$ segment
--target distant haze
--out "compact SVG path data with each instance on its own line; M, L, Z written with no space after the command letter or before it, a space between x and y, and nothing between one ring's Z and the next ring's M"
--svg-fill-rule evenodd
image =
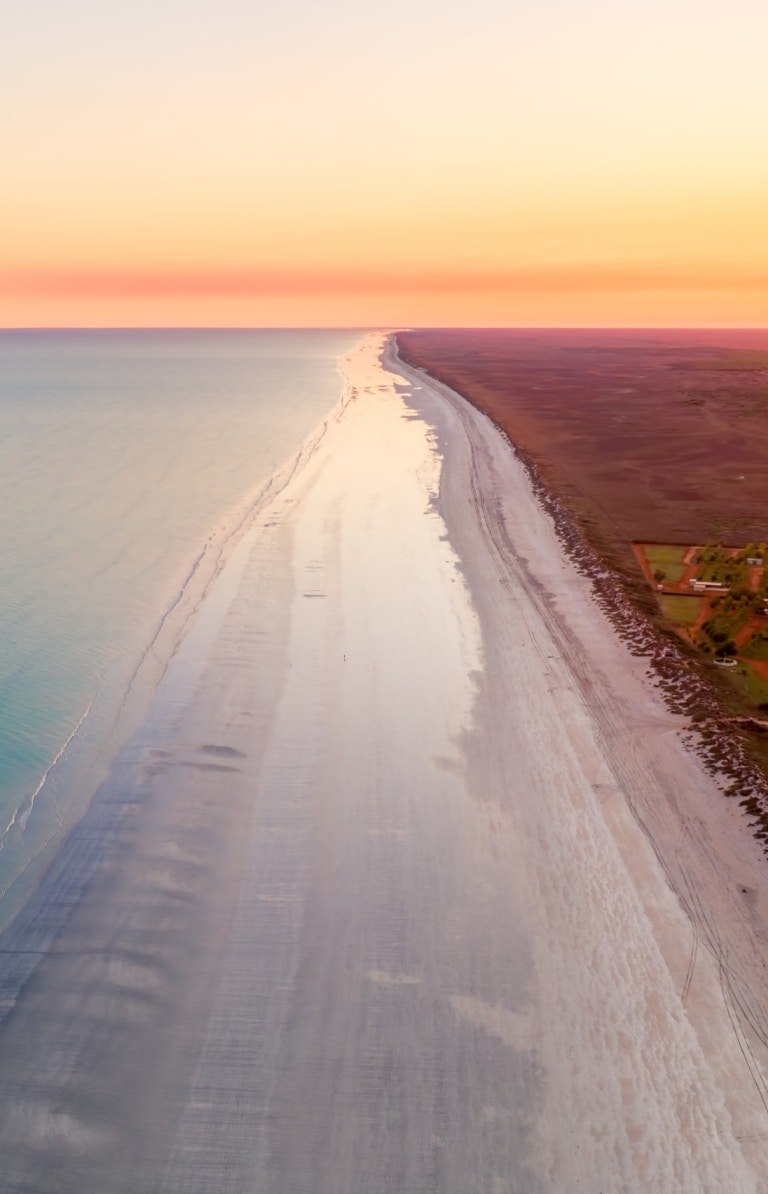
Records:
M394 1L386 6L335 0L321 6L299 0L268 6L242 0L137 0L131 5L29 0L4 23L0 76L3 236L0 251L0 325L179 325L251 326L544 325L768 325L768 88L765 83L768 10L762 0L646 0L564 0Z

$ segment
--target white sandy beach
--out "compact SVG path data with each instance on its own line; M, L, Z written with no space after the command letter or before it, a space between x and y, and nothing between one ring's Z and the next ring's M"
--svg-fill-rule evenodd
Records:
M490 423L466 403L397 362L392 340L373 335L344 363L353 396L285 488L259 514L208 593L165 674L147 719L124 751L37 897L5 937L0 1055L0 1188L42 1194L393 1194L573 1194L768 1192L768 887L765 863L738 808L726 800L682 741L683 719L668 713L642 662L628 653L563 553L514 453Z

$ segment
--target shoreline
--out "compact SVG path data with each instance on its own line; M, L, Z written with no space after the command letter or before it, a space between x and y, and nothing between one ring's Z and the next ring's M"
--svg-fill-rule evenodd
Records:
M0 1151L7 1180L50 1193L237 1194L245 1188L337 1194L365 1174L368 1194L429 1187L445 1194L514 1183L532 1194L563 1194L575 1188L696 1194L704 1188L763 1194L768 1173L765 954L768 899L758 847L741 833L697 757L682 742L686 718L670 712L567 558L522 466L490 422L462 399L395 361L392 337L366 340L346 366L356 375L344 413L234 549L196 612L143 720L50 874L46 890L3 935L0 1043Z
M169 663L185 637L202 603L243 539L318 448L331 423L337 420L354 396L343 370L346 355L335 361L342 392L324 416L275 470L248 490L237 503L219 515L216 526L210 527L179 577L178 588L168 593L166 604L148 628L149 634L135 654L129 671L119 659L102 675L86 706L29 795L10 819L2 838L35 815L35 804L44 807L43 815L55 823L43 843L8 880L0 892L0 934L9 926L43 881L68 833L82 820L115 759L146 716ZM69 802L60 802L56 789L60 787L74 798ZM46 806L49 801L56 813Z
M405 376L438 393L455 409L472 445L469 467L493 479L481 522L481 533L490 539L507 572L517 573L551 631L556 630L554 654L539 653L540 666L551 675L551 697L557 701L559 692L576 694L600 747L591 754L596 769L592 788L640 893L645 892L646 908L687 1016L706 1040L714 1030L712 1015L719 1003L725 1030L738 1044L732 1063L737 1069L743 1056L759 1096L757 1117L748 1132L762 1134L761 1120L768 1103L768 1055L761 1026L768 1027L768 998L764 993L765 943L768 938L768 889L760 843L750 834L740 809L722 798L721 786L694 746L689 718L669 703L663 651L655 669L646 657L657 646L649 628L640 643L611 617L611 604L600 596L605 567L575 569L563 549L559 504L550 505L506 435L483 412L435 378L394 357ZM492 577L471 589L483 623L496 625L496 648L505 614L493 600ZM523 476L531 499L522 511L512 501L512 472ZM675 902L660 918L659 880ZM458 550L463 559L472 554L471 536L464 530ZM563 714L563 745L573 738L569 725L574 710ZM449 499L460 526L463 515L460 494ZM759 1145L756 1152L758 1171L768 1173L768 1161ZM504 692L503 665L490 686ZM641 621L624 598L631 627ZM575 542L575 563L583 562L579 536ZM450 458L445 463L444 482L450 480ZM678 675L672 661L672 692ZM450 533L456 534L456 524L447 518ZM704 976L704 956L712 969ZM564 674L558 675L562 661L568 661ZM709 993L695 989L700 981Z
M563 552L592 584L593 595L633 653L648 659L648 665L672 712L685 714L689 719L690 743L718 784L725 797L736 800L755 840L761 843L768 859L768 765L764 750L750 750L750 737L760 745L765 732L757 709L733 705L734 693L723 690L712 673L715 665L704 660L696 650L685 645L673 629L649 615L650 590L639 593L614 561L604 559L562 496L543 479L541 465L532 454L514 441L506 429L479 401L456 391L457 395L490 421L524 466L532 488L556 528ZM424 368L424 374L430 381L449 389L448 385ZM404 360L406 366L421 371Z

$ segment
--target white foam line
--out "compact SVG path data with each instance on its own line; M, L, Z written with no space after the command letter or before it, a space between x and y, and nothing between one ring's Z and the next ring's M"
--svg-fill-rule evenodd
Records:
M37 785L26 800L18 806L4 830L0 839L0 851L3 851L7 838L16 825L23 834L26 827L37 797L47 782L53 771L64 755L86 720L93 706L93 699L91 699L73 729L59 749L50 763L43 773ZM0 889L0 899L19 875L17 873L4 888Z
M245 499L230 528L214 547L215 555L210 565L210 572L197 599L184 621L186 627L223 567L230 552L266 508L279 497L293 479L314 455L325 437L331 420L340 418L349 402L356 396L356 389L346 376L344 367L351 353L337 359L336 367L344 382L341 396L326 416L304 439L295 453L289 457L271 474L269 478ZM210 536L192 562L188 571L175 595L160 617L151 640L142 654L130 678L121 706L128 700L145 663L155 649L165 627L189 594L189 589L213 550ZM168 653L169 659L185 634L182 628L173 647Z
M156 650L164 630L189 593L192 585L214 552L214 557L209 566L209 575L203 580L201 592L168 650L168 657L172 656L199 605L223 567L229 552L262 512L277 499L291 481L315 454L326 434L330 422L340 418L349 402L357 396L356 388L346 375L345 367L352 353L337 357L336 368L343 382L341 395L325 417L305 437L295 452L273 471L271 475L245 498L236 514L231 512L232 521L228 530L216 544L210 536L194 558L180 586L158 620L151 638L141 655L128 681L106 741L113 739L124 708L149 657L164 654ZM0 853L14 829L24 832L38 795L85 721L98 697L103 681L102 677L82 716L47 768L30 796L18 805L0 836ZM0 891L0 900L6 894L39 851L38 849ZM63 818L59 810L56 818L63 829Z

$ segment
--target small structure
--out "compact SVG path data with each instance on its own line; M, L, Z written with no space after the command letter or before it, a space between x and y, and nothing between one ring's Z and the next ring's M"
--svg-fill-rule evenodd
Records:
M697 592L714 591L723 593L729 591L728 585L718 581L705 581L695 578L691 578L688 585Z
M750 566L762 567L764 562L763 557L757 556L747 557L746 563Z

